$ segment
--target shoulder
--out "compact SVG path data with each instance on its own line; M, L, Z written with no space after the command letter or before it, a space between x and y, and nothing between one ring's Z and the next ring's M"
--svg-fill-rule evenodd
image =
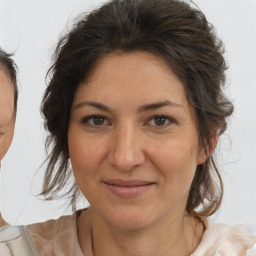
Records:
M219 224L208 222L207 227L205 231L201 242L197 249L191 256L212 255L226 255L241 256L239 255L252 256L256 256L256 236L250 233L245 229L244 225L235 225L233 226L225 224Z
M0 229L0 255L5 256L12 256L18 250L19 255L38 255L35 246L27 229L26 226L17 226L7 225L1 228Z
M40 256L49 255L64 255L63 252L66 255L79 255L81 254L77 236L76 219L80 212L80 210L72 215L64 216L61 217L56 220L49 220L45 222L32 224L27 226L31 237L37 249Z

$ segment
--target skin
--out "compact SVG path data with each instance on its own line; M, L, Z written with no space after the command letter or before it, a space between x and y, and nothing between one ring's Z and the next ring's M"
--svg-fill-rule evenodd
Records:
M14 92L12 83L9 78L4 71L0 69L0 161L1 161L7 152L9 148L12 141L14 131L15 119L15 111L16 113L14 106ZM4 226L8 224L2 217L1 212L0 214L0 227Z
M185 209L190 187L198 164L202 164L205 160L205 152L198 143L198 134L194 112L186 98L182 83L175 75L161 58L145 52L122 53L116 52L100 58L93 72L87 81L81 83L76 92L72 107L68 135L69 154L77 184L86 198L91 204L90 210L79 216L77 223L79 243L84 254L91 255L86 244L87 238L91 235L87 232L92 228L93 250L93 256L124 255L157 256L188 255L193 252L198 245L203 234L202 224L186 214ZM107 184L113 180L132 181L137 180L150 183L146 190L136 196L124 198L113 193Z
M14 129L15 121L14 94L14 91L12 83L9 78L4 71L0 69L0 160L2 160L9 148L13 138Z

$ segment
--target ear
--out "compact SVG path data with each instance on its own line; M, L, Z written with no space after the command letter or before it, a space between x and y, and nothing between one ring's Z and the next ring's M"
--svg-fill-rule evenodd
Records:
M215 135L211 137L210 144L206 149L202 147L200 149L198 154L197 163L199 165L205 163L206 161L211 155L214 151L217 145L218 141L218 134L215 134Z

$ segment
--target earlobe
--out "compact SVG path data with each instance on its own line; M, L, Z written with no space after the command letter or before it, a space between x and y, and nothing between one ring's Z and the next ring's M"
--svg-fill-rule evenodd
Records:
M201 147L201 148L199 152L198 157L197 164L199 165L205 163L207 159L211 156L215 149L217 145L218 141L218 136L217 134L213 136L212 137L210 143L211 144L206 147L207 148Z
M204 163L205 163L205 162L207 159L207 153L206 153L204 148L202 147L199 152L197 160L197 164L200 165Z

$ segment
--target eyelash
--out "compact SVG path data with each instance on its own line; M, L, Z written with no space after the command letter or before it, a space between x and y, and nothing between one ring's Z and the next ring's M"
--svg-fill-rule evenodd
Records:
M111 122L107 120L107 118L101 115L93 115L86 117L82 119L81 123L92 127L99 128L106 125L111 125ZM151 126L150 123L150 122L155 120L155 122L157 118L161 119L165 122L164 125L151 125L158 128L159 129L167 127L176 122L173 118L163 115L155 115L148 118L148 119L144 125L147 126ZM98 119L102 119L103 123L98 125L90 123L90 121L93 121L98 118ZM107 124L103 124L106 122L107 122ZM167 124L165 123L168 122Z
M149 122L154 121L155 119L155 122L157 118L162 119L164 119L165 123L164 125L152 125L158 128L159 129L164 128L169 126L173 123L175 123L175 120L173 118L163 115L156 115L151 117L150 117L146 123L149 124ZM166 125L166 121L168 122Z
M104 122L108 120L103 116L99 115L92 115L87 117L86 117L82 119L81 123L86 124L92 127L98 127L96 126L101 127L104 125L100 125L90 124L89 121L97 118L99 119L103 119L104 121ZM108 122L109 124L108 125L111 123L109 122Z

